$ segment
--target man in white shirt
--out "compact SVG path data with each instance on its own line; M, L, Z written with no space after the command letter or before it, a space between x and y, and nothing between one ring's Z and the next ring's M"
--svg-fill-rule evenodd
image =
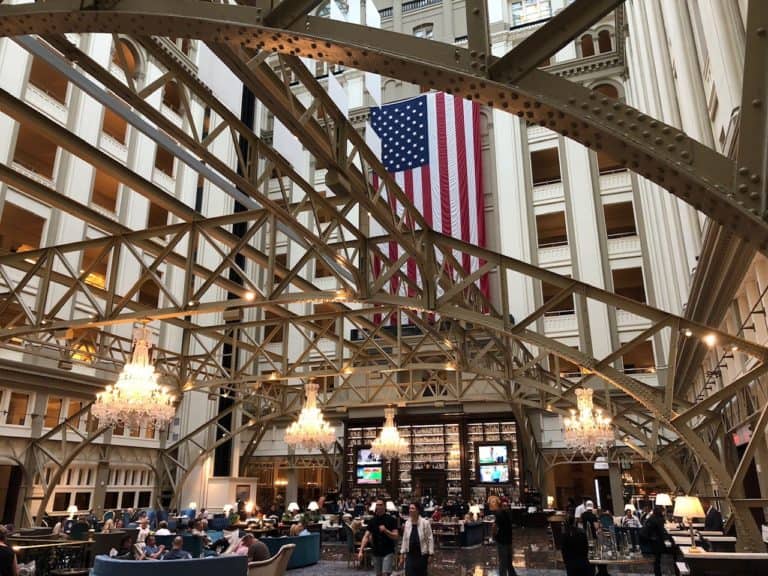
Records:
M586 508L585 507L585 501L582 497L581 503L575 508L574 515L575 519L579 520L581 517Z

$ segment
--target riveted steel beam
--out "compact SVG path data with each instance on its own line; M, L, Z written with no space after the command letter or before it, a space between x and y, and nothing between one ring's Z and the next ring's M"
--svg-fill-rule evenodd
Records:
M178 36L180 29L189 37L325 60L393 77L477 100L494 107L511 112L563 134L583 144L609 153L622 163L686 201L764 252L768 251L768 224L763 222L758 211L745 205L732 189L734 163L679 131L619 102L543 72L531 71L516 86L489 80L480 68L482 62L472 58L467 50L431 41L310 16L300 19L290 30L278 31L262 27L262 17L249 7L216 5L188 0L178 0L171 5L143 0L124 0L111 10L81 11L75 2L64 2L53 7L46 4L0 6L0 34L7 35L69 31L76 32L120 30L127 33Z

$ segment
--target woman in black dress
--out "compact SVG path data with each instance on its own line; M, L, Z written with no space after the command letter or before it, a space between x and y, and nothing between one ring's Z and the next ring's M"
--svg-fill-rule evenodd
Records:
M578 528L575 518L572 516L567 516L563 529L564 530L561 545L561 551L566 570L567 576L594 576L595 571L593 566L589 563L588 550L588 541L585 532Z
M401 546L401 566L405 558L405 576L427 576L428 561L430 556L434 554L434 540L430 522L421 516L421 505L417 502L412 502L409 507L409 517L405 524Z

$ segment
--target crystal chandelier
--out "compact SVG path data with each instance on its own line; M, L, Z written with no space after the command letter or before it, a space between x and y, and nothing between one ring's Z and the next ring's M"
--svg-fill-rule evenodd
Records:
M301 446L309 450L327 447L335 441L335 430L324 419L321 411L317 406L317 394L319 387L316 382L311 381L306 384L306 401L297 419L287 429L285 435L285 443L294 448Z
M116 383L107 387L104 391L98 394L92 408L92 413L102 423L113 425L120 423L130 427L149 426L165 427L175 414L174 397L158 384L158 374L151 363L149 353L151 333L147 327L134 329L134 348L130 362L126 363Z
M389 407L384 409L385 417L385 423L379 435L373 442L371 447L371 451L376 454L385 458L392 459L400 457L408 451L409 447L408 443L405 439L401 437L397 428L394 423L395 408Z
M602 409L593 409L593 388L577 388L575 392L577 399L578 415L576 410L571 409L571 417L564 420L565 430L565 443L570 448L589 453L593 453L606 448L614 441L614 435L610 418L603 416Z

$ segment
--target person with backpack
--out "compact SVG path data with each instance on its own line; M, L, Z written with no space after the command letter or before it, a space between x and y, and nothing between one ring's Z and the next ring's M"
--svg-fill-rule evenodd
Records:
M563 528L563 534L561 544L561 551L566 570L566 576L594 576L595 571L593 566L589 563L588 542L585 532L580 529L574 516L569 515L566 519Z

